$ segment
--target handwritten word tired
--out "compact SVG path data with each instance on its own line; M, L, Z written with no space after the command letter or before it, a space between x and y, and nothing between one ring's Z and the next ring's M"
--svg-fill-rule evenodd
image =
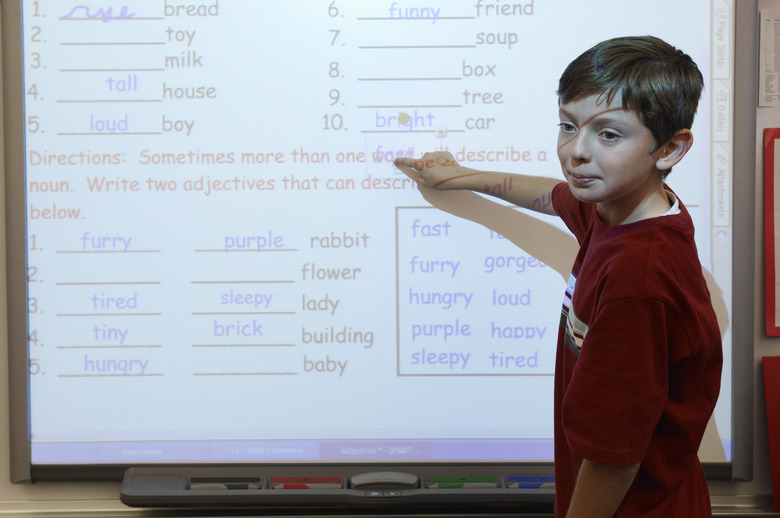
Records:
M126 297L118 297L108 296L103 293L99 295L95 294L91 296L89 300L92 302L92 308L96 310L110 310L133 309L138 309L138 295L135 291L132 296Z

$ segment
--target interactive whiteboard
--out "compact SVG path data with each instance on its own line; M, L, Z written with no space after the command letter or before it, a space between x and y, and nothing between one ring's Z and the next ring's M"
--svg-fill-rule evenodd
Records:
M655 34L692 55L707 80L694 129L695 146L668 181L694 216L700 253L723 324L725 357L730 358L729 310L731 301L731 5L725 1L586 2L570 0L408 2L331 0L288 2L220 0L79 1L27 0L22 2L23 140L23 170L8 170L20 187L6 194L24 222L27 305L25 342L10 345L28 349L30 462L35 465L286 462L548 462L552 460L552 375L561 304L575 243L554 218L539 219L471 193L437 193L427 199L392 165L393 158L444 149L470 167L561 177L555 151L558 77L569 61L600 40L623 35ZM722 396L710 432L710 461L730 460L731 423L730 368L725 367Z

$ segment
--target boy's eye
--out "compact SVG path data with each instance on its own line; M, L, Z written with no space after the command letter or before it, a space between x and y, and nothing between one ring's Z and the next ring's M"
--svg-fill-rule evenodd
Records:
M559 125L560 130L564 133L571 133L576 132L576 127L572 124L565 122L561 122Z
M601 137L605 140L611 141L619 138L619 134L609 131L604 131L601 133Z

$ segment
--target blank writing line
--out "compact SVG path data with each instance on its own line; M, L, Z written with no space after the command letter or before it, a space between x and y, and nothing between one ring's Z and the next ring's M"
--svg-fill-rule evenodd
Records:
M159 46L167 44L163 42L61 42L60 45L67 46L121 46L125 45L132 46Z
M288 280L217 280L213 281L191 281L191 284L201 284L205 285L224 284L280 284L293 283L296 281Z
M295 344L288 344L284 343L276 344L270 343L272 344L193 344L192 347L195 348L236 348L249 347L253 348L260 347L295 347Z
M358 50L392 50L415 49L453 49L476 48L476 45L414 45L412 46L391 45L387 46L359 46Z
M163 68L104 68L100 69L59 69L60 72L163 72L166 70Z
M358 81L458 81L462 80L462 77L428 77L416 78L407 77L403 78L358 78Z
M243 253L252 252L256 253L269 252L298 252L297 249L234 249L227 250L223 248L219 249L197 249L193 252L202 253L211 253L215 252L230 253Z
M257 311L255 312L192 312L191 315L196 316L219 316L242 315L292 315L297 314L293 311L279 312L269 312Z
M297 372L226 372L222 373L193 373L194 376L292 376L297 375Z

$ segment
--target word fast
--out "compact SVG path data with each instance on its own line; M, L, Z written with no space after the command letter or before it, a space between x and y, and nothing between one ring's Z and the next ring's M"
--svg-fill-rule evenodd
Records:
M412 232L412 237L448 237L451 224L448 222L433 224L423 224L419 219L415 219L411 226Z

